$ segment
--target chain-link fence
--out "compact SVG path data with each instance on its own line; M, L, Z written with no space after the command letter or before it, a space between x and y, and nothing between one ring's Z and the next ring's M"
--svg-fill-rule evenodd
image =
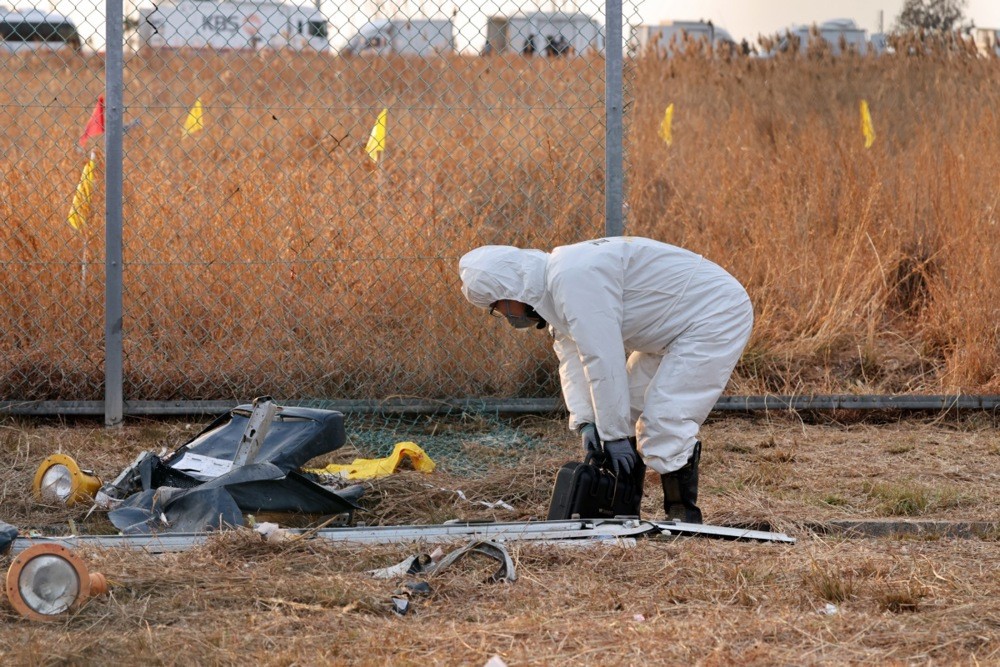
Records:
M554 355L544 335L515 332L467 303L458 290L457 259L473 247L493 242L546 248L620 230L626 207L629 231L693 249L716 261L747 285L759 317L747 351L722 409L901 408L900 392L913 409L995 408L997 383L996 300L969 286L997 285L988 236L996 226L994 123L995 60L959 34L936 41L917 34L845 50L849 22L836 21L838 39L796 52L791 37L737 43L710 21L650 23L672 9L647 0L576 3L258 3L59 0L34 8L0 11L0 413L104 414L109 423L126 413L217 412L257 395L350 411L445 412L559 407Z
M3 217L0 399L11 401L101 401L106 396L105 341L121 340L122 394L125 401L234 400L268 393L283 400L490 397L557 398L556 364L544 336L517 336L464 301L459 290L457 260L472 247L493 243L547 248L604 234L606 182L623 181L620 167L606 174L606 54L620 55L621 47L608 48L605 1L569 3L486 2L426 3L398 2L322 3L174 1L123 6L121 72L114 72L118 24L104 20L115 6L71 4L53 10L5 11L0 26L4 84L0 89L0 211ZM113 307L115 271L121 270L121 319L105 317L106 296ZM105 186L105 174L121 169L121 207ZM121 265L115 262L115 233L104 226L120 218ZM104 141L119 126L121 162ZM121 107L104 95L121 75ZM626 4L616 25L636 23L635 9Z

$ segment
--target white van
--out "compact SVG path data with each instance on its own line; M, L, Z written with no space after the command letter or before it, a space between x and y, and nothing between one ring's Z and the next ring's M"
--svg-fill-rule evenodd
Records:
M453 22L449 19L407 18L377 19L364 24L348 41L341 51L341 55L382 55L395 54L417 56L430 56L451 53L455 50Z
M982 56L987 57L1000 57L1000 29L984 28L973 28L972 33L973 40L978 53Z
M65 49L80 50L82 44L80 36L74 23L64 15L53 12L44 12L33 8L13 11L0 11L0 52L14 53L28 51L51 51Z
M715 26L711 21L664 21L655 25L637 25L632 27L631 46L639 56L652 50L660 56L669 56L677 52L683 52L686 41L700 41L712 45L714 50L723 49L735 53L737 46L731 35L723 28Z
M779 45L779 50L787 50L790 46L787 35L797 38L799 43L799 53L808 53L809 44L818 39L826 43L832 55L841 55L843 49L863 55L868 52L868 46L867 32L850 19L834 19L818 25L808 26L801 25L790 28L786 36Z
M155 49L189 48L221 50L255 50L264 48L325 51L329 48L328 21L324 15L312 7L279 2L181 0L140 7L137 25L137 46Z
M604 53L604 27L586 13L547 12L538 11L507 16L501 15L488 17L486 28L486 41L482 54L519 53L523 55L558 56L580 55L588 53Z

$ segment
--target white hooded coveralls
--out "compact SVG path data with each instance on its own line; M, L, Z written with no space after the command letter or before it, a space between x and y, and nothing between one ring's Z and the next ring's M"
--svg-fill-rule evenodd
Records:
M754 316L749 297L739 282L719 266L690 251L653 240L634 237L612 237L555 248L551 253L505 246L484 246L467 253L460 261L459 270L465 296L473 304L484 308L504 298L530 304L550 326L559 363L560 381L573 430L585 423L594 423L603 442L635 436L645 463L661 475L682 468L692 454L700 427L724 389L750 335Z

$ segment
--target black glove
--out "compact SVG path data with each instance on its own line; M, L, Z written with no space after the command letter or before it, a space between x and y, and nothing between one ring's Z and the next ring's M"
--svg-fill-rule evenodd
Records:
M580 426L579 431L581 435L582 446L585 454L599 454L601 451L600 437L597 433L595 424L585 423Z
M637 453L627 438L619 440L609 441L604 443L604 451L607 456L612 471L616 477L620 474L630 475L636 466Z

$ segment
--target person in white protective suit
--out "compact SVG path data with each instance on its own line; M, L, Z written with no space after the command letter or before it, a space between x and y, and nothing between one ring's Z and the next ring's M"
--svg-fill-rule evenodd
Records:
M646 465L661 475L667 519L701 523L702 516L697 504L698 468L700 453L699 429L723 391L752 331L753 312L749 297L740 283L722 268L693 252L653 240L635 237L611 237L556 248L550 253L507 246L483 246L463 255L458 266L464 294L472 304L502 315L516 328L550 328L558 358L561 387L569 414L569 428L580 432L585 451L604 451L614 471L629 474L637 466L639 452Z

